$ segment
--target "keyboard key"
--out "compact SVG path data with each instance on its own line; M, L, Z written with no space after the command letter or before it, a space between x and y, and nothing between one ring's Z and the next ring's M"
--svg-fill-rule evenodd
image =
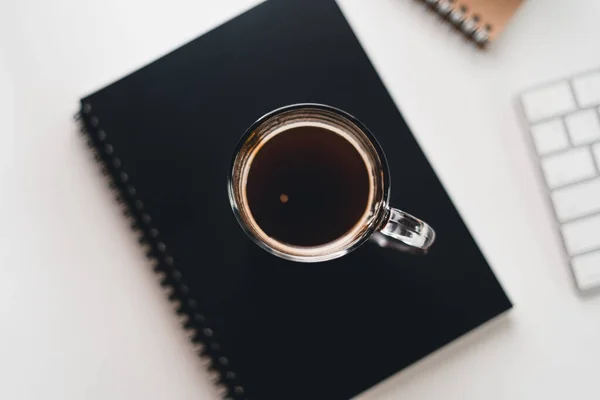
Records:
M593 152L597 167L598 167L600 173L600 143L598 144L594 144L596 145L592 146L592 152Z
M600 140L600 123L596 111L592 109L593 110L584 110L568 115L565 119L569 135L573 144L575 145L588 144Z
M596 251L594 252L574 257L572 260L572 265L577 283L578 287L582 290L590 289L596 286L600 285L600 251Z
M570 255L577 255L584 252L598 249L600 251L600 214L592 217L587 218L564 224L561 228L567 249Z
M552 192L552 198L557 215L560 221L564 221L598 212L600 212L600 178L560 189Z
M596 175L596 167L589 148L586 147L569 150L563 153L545 157L542 161L542 167L547 183L550 188L554 188L586 179Z
M558 116L576 109L576 104L569 86L568 82L564 82L558 83L525 93L522 97L522 101L526 116L530 122L535 122L546 118Z
M572 80L574 90L579 104L582 107L587 107L596 105L600 105L600 71L586 74Z
M544 155L549 153L569 147L569 143L566 131L563 122L559 119L554 119L550 121L537 124L531 127L531 131L535 145L540 155Z

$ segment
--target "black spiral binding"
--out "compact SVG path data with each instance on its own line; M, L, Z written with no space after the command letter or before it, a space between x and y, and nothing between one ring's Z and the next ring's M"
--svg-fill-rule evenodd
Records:
M484 46L488 44L492 27L488 24L482 24L480 16L474 15L466 17L468 10L466 6L460 4L455 0L422 0L433 10L449 21L466 36L480 46Z
M138 241L145 249L147 258L152 262L153 268L175 311L182 319L182 324L195 348L197 354L201 358L223 400L248 400L236 374L231 370L228 359L221 352L221 348L214 332L210 327L206 317L200 310L200 306L194 298L184 280L182 273L177 267L176 262L168 250L167 246L161 239L160 231L153 225L151 216L144 210L144 204L124 167L123 162L117 155L108 135L101 127L101 122L92 112L92 105L86 102L82 104L80 112L74 117L80 124L80 130L87 138L87 144L94 152L95 159L102 166L101 173L109 179L109 186L116 194L117 201L122 205L123 213L131 222L131 228L138 236Z

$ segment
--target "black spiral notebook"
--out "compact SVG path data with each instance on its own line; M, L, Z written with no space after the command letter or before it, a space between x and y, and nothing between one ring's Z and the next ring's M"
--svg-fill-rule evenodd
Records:
M138 233L162 284L171 290L170 298L201 355L209 360L225 398L263 400L349 399L511 307L510 303L343 16L334 0L270 0L105 88L82 99L79 117L89 142ZM256 247L239 227L228 203L226 177L236 143L246 128L266 112L284 105L303 102L325 103L345 110L362 120L374 132L388 156L392 180L391 204L426 220L437 230L437 241L426 256L409 255L368 243L346 257L320 264L299 264L277 258Z

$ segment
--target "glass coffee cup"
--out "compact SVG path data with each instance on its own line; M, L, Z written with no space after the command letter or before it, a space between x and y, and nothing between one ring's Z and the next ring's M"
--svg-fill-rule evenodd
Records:
M373 135L360 121L344 111L322 104L295 104L272 111L252 124L240 140L234 155L228 178L229 199L237 221L249 237L264 250L284 259L301 262L321 262L344 256L372 238L378 238L377 242L412 252L426 252L435 241L435 232L428 224L413 216L389 205L390 187L390 173L383 150Z

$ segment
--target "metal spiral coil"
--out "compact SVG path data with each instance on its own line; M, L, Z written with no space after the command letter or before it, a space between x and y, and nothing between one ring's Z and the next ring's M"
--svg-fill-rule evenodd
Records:
M485 46L489 41L492 28L489 24L482 24L480 16L476 14L469 15L469 9L455 0L423 0L430 8L450 22L465 35L476 43L481 46Z
M240 383L237 375L231 368L230 361L221 351L221 347L214 332L186 284L182 272L177 268L175 260L168 250L166 243L162 241L160 232L152 223L152 219L145 209L144 203L138 196L138 191L131 181L130 175L125 171L123 160L116 156L114 146L109 141L109 135L101 127L101 122L97 116L92 113L92 105L88 102L84 102L79 113L75 114L75 119L81 126L80 132L85 135L87 145L92 151L94 159L100 165L101 173L107 177L109 186L115 193L115 197L125 217L129 220L132 231L137 235L137 239L158 278L165 295L169 299L181 325L215 386L219 395L225 400L247 400L244 387Z

